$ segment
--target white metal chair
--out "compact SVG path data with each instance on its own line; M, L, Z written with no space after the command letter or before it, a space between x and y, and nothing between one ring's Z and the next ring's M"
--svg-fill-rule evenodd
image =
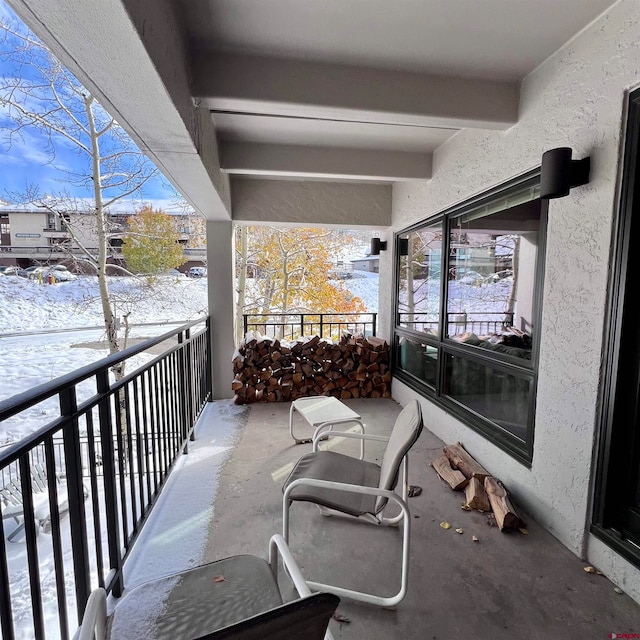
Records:
M328 624L339 602L339 597L328 593L311 593L289 549L280 534L270 539L269 560L247 555L231 557L139 585L120 599L111 615L107 616L106 592L100 588L93 591L88 600L81 625L74 636L74 640L170 640L285 640L298 637L313 640L333 640ZM283 603L278 580L278 557L282 558L285 569L300 597L290 602ZM151 598L159 593L165 595L162 611L143 620Z
M283 487L283 538L289 543L290 507L294 501L312 502L325 509L357 518L379 525L394 525L402 522L403 531L401 577L401 585L397 595L384 597L307 580L308 587L313 591L324 591L348 598L386 607L393 607L406 596L408 577L410 530L410 516L407 504L408 482L407 454L420 435L423 425L419 401L413 400L401 411L388 438L364 433L326 431L316 434L312 452L300 458ZM332 451L318 451L319 441L333 437L352 438L388 442L380 465ZM394 517L384 517L383 513L389 502L395 503L401 511ZM401 475L401 496L393 492Z

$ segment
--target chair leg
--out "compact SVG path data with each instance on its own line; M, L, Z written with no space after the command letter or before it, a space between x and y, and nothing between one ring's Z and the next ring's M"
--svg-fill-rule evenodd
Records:
M348 589L329 584L306 580L307 584L311 591L323 591L354 600L363 602L386 608L391 608L400 603L406 595L408 586L409 554L410 544L410 532L411 518L406 502L398 496L392 494L391 499L398 504L401 510L400 518L403 522L403 532L401 566L401 581L400 590L392 597L383 597ZM283 502L283 537L288 546L289 543L290 509L293 501L288 498L288 493L294 487L290 486L285 491Z
M375 595L343 588L333 585L307 580L307 584L312 591L322 591L332 593L341 597L363 602L389 609L392 609L403 600L407 593L408 581L410 537L410 517L407 511L403 510L402 516L404 520L403 525L402 557L401 564L401 585L398 593L390 597L383 597Z

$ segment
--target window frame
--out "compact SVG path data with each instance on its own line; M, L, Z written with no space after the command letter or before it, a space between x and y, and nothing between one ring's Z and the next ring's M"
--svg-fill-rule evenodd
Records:
M450 243L450 222L470 211L495 202L528 187L534 188L540 184L540 166L502 184L426 218L419 222L394 233L395 258L394 263L394 296L392 314L393 336L391 354L391 367L395 377L427 399L446 410L466 425L509 454L526 467L531 467L533 452L535 426L534 422L537 390L545 259L546 255L548 202L540 199L540 224L532 301L535 332L532 346L531 361L463 344L447 336L447 323L448 267ZM446 364L445 354L457 356L504 373L528 380L531 388L527 411L526 437L524 441L497 424L466 407L443 393ZM402 236L439 223L442 225L441 275L439 309L439 328L437 336L399 326L400 243ZM435 347L437 351L437 371L435 387L400 368L398 355L399 341L402 337Z
M640 480L631 476L632 455L640 450L640 445L634 437L640 406L640 398L625 400L624 395L629 388L637 394L637 385L640 378L640 365L629 361L629 348L622 349L622 342L627 333L625 322L628 315L634 316L632 309L634 297L629 277L639 269L633 269L632 242L640 236L640 217L634 218L634 209L640 202L640 88L628 93L625 99L627 116L621 138L623 149L620 172L620 190L611 257L612 268L605 324L605 345L601 379L599 423L595 457L596 471L594 481L590 531L636 567L640 567L640 543L637 534L624 532L624 512L633 508L623 497L632 482ZM627 413L632 406L636 413L633 420L629 420ZM637 353L638 345L633 345L633 353Z

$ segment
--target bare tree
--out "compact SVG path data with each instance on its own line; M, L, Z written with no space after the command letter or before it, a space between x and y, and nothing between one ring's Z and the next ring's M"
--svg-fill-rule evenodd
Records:
M135 145L123 129L99 104L96 99L51 53L26 27L0 20L0 58L13 73L0 77L0 106L13 125L2 131L7 149L23 144L28 131L35 131L44 142L49 164L60 171L61 181L66 183L67 189L56 194L42 194L37 186L28 185L20 200L44 208L59 219L61 225L71 236L75 255L95 270L98 280L105 330L110 354L118 353L122 347L106 274L109 240L114 231L107 211L119 201L140 193L141 188L158 172ZM78 213L89 210L97 243L97 252L89 249L78 226L82 216L75 216L72 223L70 212ZM72 148L76 154L78 170L71 170L58 161L62 147ZM114 368L115 379L124 377L124 363ZM71 193L88 194L87 199L75 197Z

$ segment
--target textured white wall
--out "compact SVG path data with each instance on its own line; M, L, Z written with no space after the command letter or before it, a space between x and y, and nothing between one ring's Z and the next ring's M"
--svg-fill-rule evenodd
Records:
M503 480L528 511L579 556L588 553L586 532L592 463L612 230L616 204L620 138L626 90L640 83L640 27L637 0L622 0L598 21L544 63L522 83L519 123L505 132L462 130L435 153L433 179L428 183L394 185L392 225L396 231L538 165L545 150L560 146L572 146L575 158L592 155L591 183L572 191L568 197L550 202L542 319L540 359L533 464L529 470L430 403L423 402L427 427L448 443L460 439L479 461ZM640 572L610 553L610 578L626 584L627 592L640 601ZM391 279L381 280L380 307L383 317L392 299ZM400 402L416 395L396 380L392 391Z
M317 181L303 182L288 180L255 180L233 179L232 184L232 216L234 221L262 223L292 223L301 226L312 224L338 225L352 227L360 225L372 227L388 227L391 223L391 186L382 184L355 184Z
M235 257L233 227L231 222L206 221L208 284L208 303L211 328L213 399L224 399L233 397L231 382L233 378L231 363L235 347L234 306L236 297L235 286Z

